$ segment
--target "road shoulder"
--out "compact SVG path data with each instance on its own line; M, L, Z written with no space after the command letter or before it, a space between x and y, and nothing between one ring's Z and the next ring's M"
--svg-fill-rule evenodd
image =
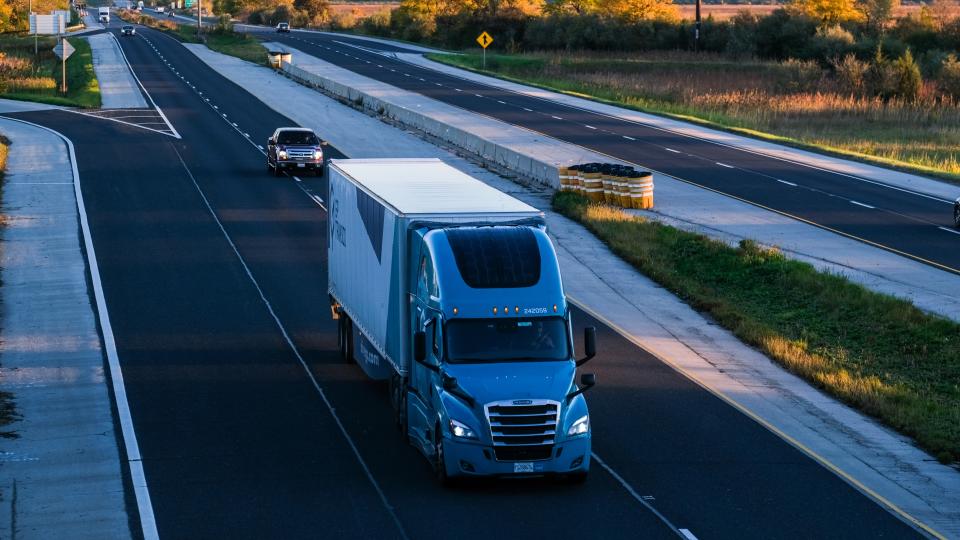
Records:
M49 131L0 117L0 131L13 141L3 195L3 212L10 220L0 231L3 247L0 257L3 285L0 291L3 340L0 350L0 374L5 390L12 392L20 420L10 426L20 437L2 442L0 457L0 536L12 538L130 538L123 478L102 347L88 285L86 261L79 241L80 233L71 159L64 141Z
M255 65L213 52L200 45L186 46L211 67L260 98L268 106L307 127L312 127L350 157L438 157L495 187L546 211L549 229L557 245L567 294L588 311L604 314L605 319L624 336L747 413L792 444L798 445L864 491L873 493L944 534L960 536L960 472L939 464L904 438L817 391L709 321L668 292L635 271L579 225L549 210L551 191L538 186L524 186L502 178L484 168L430 144L411 133L393 127ZM834 236L820 230L816 241L824 241ZM758 211L749 205L729 211ZM851 240L838 239L852 247L861 245Z

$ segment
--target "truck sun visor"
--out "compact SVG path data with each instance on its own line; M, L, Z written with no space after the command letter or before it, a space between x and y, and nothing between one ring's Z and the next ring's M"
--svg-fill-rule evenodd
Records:
M540 278L541 268L540 253L536 238L531 230L525 227L483 227L452 229L445 231L460 273L465 283L471 288L509 288L530 287L537 284Z

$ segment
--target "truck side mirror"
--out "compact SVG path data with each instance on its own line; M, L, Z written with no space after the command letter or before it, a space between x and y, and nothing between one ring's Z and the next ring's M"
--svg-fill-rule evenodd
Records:
M576 366L581 366L591 359L596 355L596 327L586 327L584 331L584 343L585 357L576 362Z
M568 402L575 397L583 393L593 387L596 383L596 378L595 374L591 373L582 374L580 380L580 387L567 395L567 400Z
M414 360L420 363L424 363L426 358L426 335L424 331L419 331L414 334L413 348Z

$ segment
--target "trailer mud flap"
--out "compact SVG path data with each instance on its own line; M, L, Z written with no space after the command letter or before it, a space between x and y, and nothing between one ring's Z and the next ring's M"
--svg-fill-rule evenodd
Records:
M393 368L389 361L380 354L361 332L354 330L354 348L356 361L370 378L376 380L385 380L395 373Z

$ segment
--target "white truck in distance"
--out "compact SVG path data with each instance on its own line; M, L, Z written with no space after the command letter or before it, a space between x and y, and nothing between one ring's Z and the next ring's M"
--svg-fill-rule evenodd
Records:
M98 20L102 23L110 23L110 16L109 7L98 7Z

